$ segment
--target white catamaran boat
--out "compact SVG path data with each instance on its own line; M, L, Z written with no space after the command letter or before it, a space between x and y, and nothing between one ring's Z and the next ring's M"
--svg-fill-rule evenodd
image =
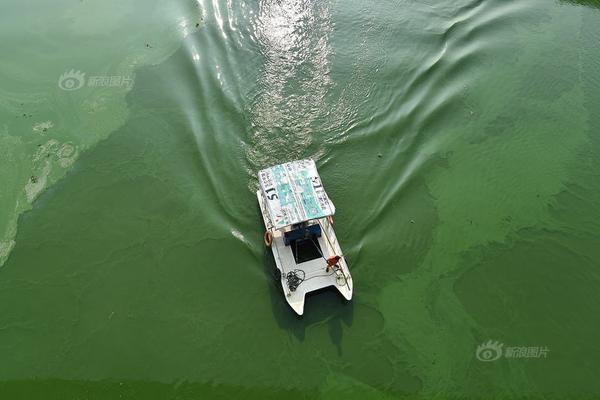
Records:
M314 160L306 159L274 166L260 171L258 175L260 188L256 193L266 228L264 239L266 245L272 249L280 281L287 301L297 314L302 315L304 311L305 295L309 292L331 286L336 287L345 299L352 300L353 284L351 275L332 226L335 208L324 190Z

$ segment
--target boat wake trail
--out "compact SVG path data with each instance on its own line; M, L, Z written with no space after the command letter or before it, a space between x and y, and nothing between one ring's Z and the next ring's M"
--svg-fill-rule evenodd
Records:
M311 146L316 135L326 134L332 130L327 126L328 116L327 95L334 85L331 75L330 58L332 54L330 39L332 28L329 4L324 2L291 0L273 1L267 0L260 3L258 17L256 23L256 38L259 51L264 60L264 66L249 105L250 130L246 154L252 171L276 163L309 156L319 158L322 150Z

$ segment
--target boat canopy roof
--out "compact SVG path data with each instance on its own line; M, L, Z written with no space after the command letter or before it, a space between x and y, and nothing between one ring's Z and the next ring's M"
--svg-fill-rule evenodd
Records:
M295 224L332 215L335 213L335 208L323 188L315 163L312 159L304 159L274 166L261 170L258 175L261 192L265 201L265 207L273 229L280 229Z

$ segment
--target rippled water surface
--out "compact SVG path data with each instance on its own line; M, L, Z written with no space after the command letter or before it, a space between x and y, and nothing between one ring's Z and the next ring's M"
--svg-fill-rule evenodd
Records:
M276 0L73 1L5 0L0 11L0 380L0 398L81 399L150 398L483 398L579 398L600 396L600 209L600 3L596 1L554 1L454 0L445 2ZM303 319L292 314L271 276L273 261L261 244L263 228L254 194L257 170L273 164L311 156L316 160L329 194L337 206L336 229L355 280L355 300L347 304L333 291L309 296Z

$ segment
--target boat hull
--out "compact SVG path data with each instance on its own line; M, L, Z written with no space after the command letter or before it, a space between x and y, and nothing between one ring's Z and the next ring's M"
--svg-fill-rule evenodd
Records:
M297 264L290 246L285 244L283 232L279 230L269 229L269 222L261 192L257 191L257 196L265 226L271 234L272 240L271 248L276 266L280 272L280 283L286 300L292 309L299 315L303 315L306 294L323 288L334 287L348 301L352 299L353 289L353 282L349 269L338 242L331 221L327 218L316 220L321 228L322 235L317 239L323 257ZM341 256L335 269L328 267L326 259L335 255ZM301 283L296 287L292 284L296 278L301 279Z

